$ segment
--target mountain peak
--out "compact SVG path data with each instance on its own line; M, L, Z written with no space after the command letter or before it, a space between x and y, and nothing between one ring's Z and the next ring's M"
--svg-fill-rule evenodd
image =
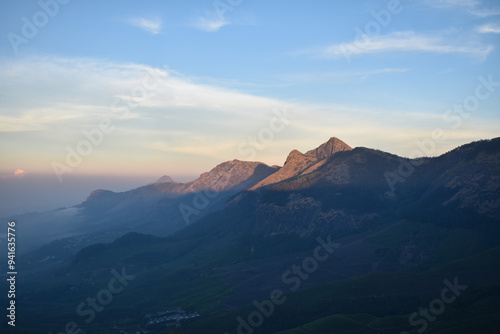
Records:
M313 156L307 156L297 150L292 150L289 154L282 168L278 170L274 173L263 180L250 189L254 190L261 187L277 183L290 178L296 176L300 174L305 170L318 162L318 159Z
M261 187L277 183L290 178L306 173L306 174L321 166L325 161L321 161L337 152L352 150L352 148L344 142L335 137L331 137L329 140L315 149L311 150L304 154L295 149L290 152L282 168L277 171L251 188L251 191Z
M345 151L352 150L351 147L341 140L335 137L331 137L328 141L321 145L317 148L309 151L304 154L307 156L314 157L321 160L330 156L337 152L341 151Z
M108 190L99 189L91 192L91 194L87 197L86 201L94 200L99 197L105 196L110 194L114 194L113 192Z
M175 182L171 177L167 175L164 175L158 179L155 183L155 184L164 183L170 183Z
M285 166L288 163L292 162L298 159L299 158L304 156L304 154L299 151L295 149L289 153L289 154L284 164Z
M241 161L236 159L231 161L227 161L218 165L210 171L204 173L196 180L186 184L187 187L182 191L186 192L195 192L207 189L218 191L237 190L242 190L252 186L261 180L272 174L276 171L276 168L270 167L263 163L259 162Z

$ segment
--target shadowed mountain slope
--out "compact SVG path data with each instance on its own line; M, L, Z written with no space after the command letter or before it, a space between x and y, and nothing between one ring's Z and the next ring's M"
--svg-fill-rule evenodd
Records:
M262 163L234 160L220 164L208 172L201 174L199 178L187 183L171 182L171 178L163 177L157 182L125 192L117 193L102 189L93 191L84 202L69 209L22 215L16 218L23 222L23 244L18 251L24 252L32 250L54 240L68 238L67 249L77 249L93 242L110 241L119 236L132 231L164 236L173 233L209 213L222 208L226 200L241 190L248 188L275 172L280 167L270 167ZM85 235L85 239L78 237Z

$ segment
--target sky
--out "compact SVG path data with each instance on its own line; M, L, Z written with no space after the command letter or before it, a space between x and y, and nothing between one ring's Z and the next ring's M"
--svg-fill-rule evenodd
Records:
M146 182L167 174L180 181L191 179L225 161L234 159L261 161L270 165L282 165L290 151L296 149L305 152L336 136L351 146L371 147L407 157L436 156L471 141L498 137L500 130L500 2L491 0L398 0L383 1L279 0L269 1L241 0L139 1L55 0L23 1L5 0L0 3L0 193L5 199L20 180L41 175L48 177L53 184L68 190L76 177L106 176Z

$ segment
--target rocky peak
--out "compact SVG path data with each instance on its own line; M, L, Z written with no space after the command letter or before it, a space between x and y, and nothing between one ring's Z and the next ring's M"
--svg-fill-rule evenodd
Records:
M304 154L297 150L294 150L290 152L284 164L284 165L296 162L304 157Z
M318 148L311 150L304 154L297 150L294 150L290 152L282 168L275 173L271 175L254 186L250 190L254 190L261 187L278 183L282 181L305 173L306 174L311 172L324 163L324 159L332 155L337 152L342 151L352 150L352 148L336 137L332 137L325 143L319 146Z
M217 166L210 171L202 174L198 179L188 184L184 191L185 193L190 192L194 192L209 189L217 191L238 190L245 189L251 186L275 172L276 168L270 167L260 162L251 162L236 160L237 159L225 162Z
M314 157L320 160L324 159L332 155L337 152L341 151L345 151L352 150L351 147L341 140L335 137L331 137L327 142L321 145L317 148L309 151L304 154L307 156Z
M318 159L312 156L307 156L303 154L297 150L292 150L288 156L282 168L278 170L274 173L251 188L251 191L261 187L277 183L287 179L301 174L303 171L317 163Z

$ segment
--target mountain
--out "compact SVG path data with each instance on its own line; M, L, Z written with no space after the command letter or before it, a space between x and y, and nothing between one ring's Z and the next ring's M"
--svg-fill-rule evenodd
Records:
M268 185L275 184L300 174L308 168L318 162L318 159L312 157L308 157L296 150L293 150L288 156L282 168L258 183L249 190L254 190Z
M248 188L275 172L279 167L270 167L262 163L234 160L220 164L208 172L202 174L195 180L185 183L172 182L170 177L164 176L154 183L128 191L118 193L101 189L93 191L84 202L68 209L49 212L23 215L16 218L23 222L23 237L25 241L18 251L25 252L33 250L54 240L66 238L67 242L65 247L76 250L89 244L97 242L108 242L123 234L134 231L164 236L175 232L196 220L222 207L227 199L240 191Z
M221 192L226 191L238 191L246 189L252 186L277 171L275 167L271 167L259 162L248 162L236 160L232 160L221 164L217 166L209 172L201 174L199 178L194 181L185 184L182 193L186 193L197 192L205 190L209 190Z
M400 162L397 157L390 154L375 150L363 148L357 148L353 150L340 152L326 159L313 172L298 174L268 188L263 196L257 209L258 218L252 233L265 236L292 233L302 236L329 233L342 234L358 230L382 221L387 211L393 209L397 200L387 195L389 188L384 177L385 171L396 169Z
M170 196L177 196L204 191L224 192L227 191L238 191L249 188L261 180L274 173L278 169L275 167L270 167L260 162L249 162L235 160L222 163L211 170L200 175L200 177L192 181L185 183L177 183L167 176L163 176L155 183L122 193L117 193L101 190L94 191L81 206L88 207L93 201L100 201L104 199L100 195L97 199L96 195L105 194L106 198L114 197L122 201L130 200L135 197L138 198L150 197L155 198L160 198L165 195ZM112 207L107 209L113 209Z
M151 193L169 194L136 216L132 211L121 217L122 222L139 220L140 232L157 217L170 220L181 202L201 212L193 221L167 236L159 237L132 232L109 242L87 246L67 258L68 242L58 240L22 257L23 277L18 299L21 310L19 322L28 333L59 332L61 324L77 319L80 327L89 333L132 332L249 333L355 333L416 332L425 324L432 333L498 333L500 329L500 268L498 261L500 250L500 138L466 144L438 157L410 160L374 149L360 147L335 151L325 145L304 154L293 150L281 169L235 161L225 162L189 184L164 183L120 194L103 191L94 192L87 201L98 208L98 200L114 206L129 197L141 198ZM99 296L117 272L135 277L90 324L75 316L75 307L89 296ZM169 325L166 321L150 325L148 316L178 309L200 315ZM456 290L454 301L446 302L441 313L440 302L445 287L448 298ZM275 175L280 177L254 190L250 187ZM425 320L422 310L431 310L438 321ZM209 212L202 214L202 198L208 199ZM208 198L215 192L205 189L220 189L220 197ZM101 219L98 223L110 227L113 221Z
M170 176L166 175L165 175L161 177L155 182L155 184L162 183L173 183L174 181Z
M500 167L500 138L487 141L480 141L462 146L438 158L424 161L421 167L422 171L421 182L430 182L420 200L420 208L423 212L440 213L440 217L444 220L446 216L459 220L474 215L496 219L500 218ZM416 180L412 180L409 185L416 187Z
M393 216L410 219L420 218L427 221L446 226L453 225L475 224L500 218L500 138L465 145L437 158L432 159L406 160L391 154L376 150L358 147L353 150L339 152L326 159L320 167L309 173L300 173L270 187L257 208L258 219L253 229L254 233L265 235L273 235L281 233L293 233L299 235L325 233L346 234L384 221L386 216ZM399 181L394 185L388 175L392 175Z
M309 151L305 153L306 156L310 156L320 160L324 159L331 156L336 152L347 151L352 150L352 148L344 142L339 139L335 137L331 137L328 141L321 145L317 148Z
M238 192L248 188L275 172L276 168L268 166L259 162L249 162L235 160L221 163L208 172L202 174L195 180L185 183L177 183L173 182L152 184L122 193L117 193L98 191L99 196L92 195L79 206L84 209L83 214L95 220L101 220L107 218L106 226L109 228L119 224L122 229L128 225L132 227L131 231L140 231L160 235L166 235L190 223L186 221L186 216L192 217L191 213L196 212L195 218L199 218L206 214L222 207L226 199ZM137 221L141 221L141 225L136 225Z
M338 152L352 150L352 148L337 138L333 137L328 140L328 141L317 148L309 151L305 154L303 154L297 150L293 150L288 156L282 168L273 174L261 181L251 188L252 191L262 187L278 183L284 180L300 175L308 174L321 166L325 159L333 155Z

